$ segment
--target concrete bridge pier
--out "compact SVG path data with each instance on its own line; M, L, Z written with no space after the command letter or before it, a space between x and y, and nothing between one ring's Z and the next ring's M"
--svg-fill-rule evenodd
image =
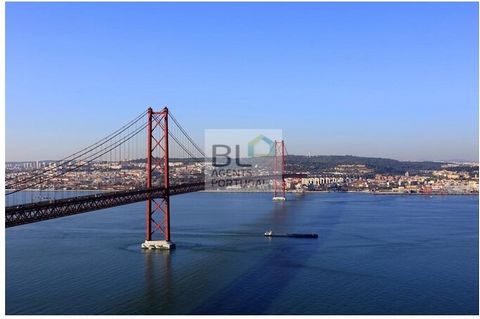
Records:
M173 242L165 240L145 240L145 242L141 244L141 248L144 249L151 249L170 250L175 249L176 246Z

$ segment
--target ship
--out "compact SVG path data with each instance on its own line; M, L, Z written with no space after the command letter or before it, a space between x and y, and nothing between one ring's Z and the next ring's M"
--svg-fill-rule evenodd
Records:
M318 234L312 233L303 234L297 233L278 234L274 234L272 230L268 230L270 231L266 231L264 235L266 237L282 237L301 238L318 238Z

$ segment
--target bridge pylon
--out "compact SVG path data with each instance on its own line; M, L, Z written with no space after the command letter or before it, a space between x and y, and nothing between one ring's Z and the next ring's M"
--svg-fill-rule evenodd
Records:
M286 199L285 193L286 185L284 177L285 173L285 166L286 162L285 159L285 145L283 140L281 141L275 141L275 145L274 168L274 173L275 177L273 181L274 185L274 194L273 201L285 201Z
M150 249L164 249L169 250L175 248L175 244L171 243L170 232L170 195L169 172L169 152L168 109L166 106L162 111L156 112L149 108L147 112L147 147L146 170L146 188L159 187L163 189L161 196L157 198L152 197L151 193L147 196L146 205L146 236L145 241L140 247ZM154 181L154 176L161 176Z

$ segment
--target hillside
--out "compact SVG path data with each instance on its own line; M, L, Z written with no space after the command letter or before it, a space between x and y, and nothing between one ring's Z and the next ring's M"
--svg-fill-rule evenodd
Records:
M423 171L440 169L445 163L441 162L425 161L420 162L402 161L383 158L363 157L347 155L343 156L331 155L306 156L300 155L288 155L286 160L289 165L297 171L307 171L311 173L319 173L331 171L338 165L364 165L368 168L373 169L374 173L387 174L396 174L394 175L405 174L407 171L411 174L421 173Z

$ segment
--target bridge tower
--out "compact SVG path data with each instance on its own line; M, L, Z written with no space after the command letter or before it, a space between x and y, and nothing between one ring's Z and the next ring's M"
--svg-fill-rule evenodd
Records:
M146 236L145 241L141 246L148 249L174 249L175 245L170 241L170 200L169 169L169 150L168 109L166 106L162 111L156 112L149 108L147 112L147 147L146 170L146 188L159 187L163 190L160 198L154 198L149 195L146 202Z
M274 194L273 201L286 201L285 192L286 185L284 177L285 171L285 147L283 139L282 141L275 141L275 145L274 168L274 174L275 176L273 181L274 183Z

